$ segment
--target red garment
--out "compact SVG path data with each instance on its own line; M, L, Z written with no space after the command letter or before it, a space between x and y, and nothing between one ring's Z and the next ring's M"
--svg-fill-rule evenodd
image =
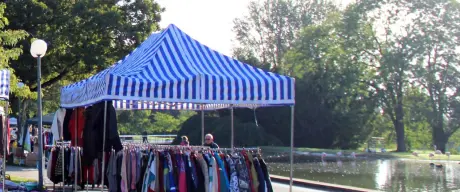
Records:
M80 107L73 111L72 114L71 118L69 122L69 126L68 129L71 135L71 144L72 146L76 146L75 143L76 137L78 137L78 146L83 147L83 133L85 121L84 112L84 107ZM77 129L77 130L74 129L78 128ZM77 133L74 132L77 131ZM77 118L77 122L76 120Z
M179 168L179 191L182 192L187 192L187 183L186 178L185 163L182 158L178 158ZM181 154L179 154L179 157L181 157Z
M94 175L94 166L83 166L83 182L86 183L88 181L89 184L95 184Z
M253 180L251 170L251 166L248 156L244 150L242 153L244 157L246 165L247 165L248 170L249 180L250 190L254 192L255 191L256 191L253 184Z

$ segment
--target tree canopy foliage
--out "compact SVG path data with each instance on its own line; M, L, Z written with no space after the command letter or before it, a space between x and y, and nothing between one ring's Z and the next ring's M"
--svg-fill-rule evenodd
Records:
M150 33L159 29L160 14L163 10L154 0L137 1L117 0L113 1L93 0L66 1L44 0L40 1L34 0L5 0L4 2L8 8L5 12L5 16L10 20L10 25L6 28L15 30L19 29L23 30L29 34L28 38L18 43L23 47L24 53L29 53L31 38L45 39L48 44L48 51L43 60L42 72L43 78L42 87L47 88L62 79L76 81L102 70L113 64L131 51L145 39ZM28 54L23 54L15 61L11 63L11 67L15 70L18 77L35 92L37 75L29 72L37 70L32 57Z
M18 59L23 52L22 47L18 46L19 42L25 39L29 35L25 31L20 29L16 30L12 30L7 27L12 23L5 15L6 5L5 3L0 3L0 68L3 69L5 68L11 70L11 92L24 96L28 96L30 93L29 91L25 91L22 89L16 87L18 80L15 71L10 66L11 62Z
M118 111L118 119L119 130L121 134L141 134L145 131L150 134L173 133L177 133L183 123L192 116L197 113L193 111L181 111L178 113L171 112L147 111L136 110L134 111Z

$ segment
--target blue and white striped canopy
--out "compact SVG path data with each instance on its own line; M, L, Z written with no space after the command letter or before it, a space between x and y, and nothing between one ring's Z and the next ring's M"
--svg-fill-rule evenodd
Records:
M7 69L4 69L0 70L0 99L5 100L9 100L10 84L10 71Z
M243 63L215 51L193 39L174 25L170 25L164 31L153 34L136 49L119 62L107 69L85 80L61 88L61 107L70 108L89 105L105 100L113 100L115 108L122 109L148 109L211 110L232 107L254 107L278 105L294 105L294 79L289 77L267 72Z

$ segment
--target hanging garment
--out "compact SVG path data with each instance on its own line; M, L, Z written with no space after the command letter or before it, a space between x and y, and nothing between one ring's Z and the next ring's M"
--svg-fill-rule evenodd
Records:
M181 154L176 154L176 160L178 167L179 174L178 181L178 188L180 192L187 192L187 185L186 176L185 165L182 157Z
M51 152L55 149L51 149L51 151L50 155L48 159L49 159L47 163L47 176L50 180L51 178L51 169L53 169L52 161L53 157L53 152Z
M108 191L113 192L123 191L130 192L174 192L178 191L183 192L192 192L196 191L203 192L228 192L252 191L249 181L249 174L252 174L251 169L253 166L256 173L254 180L258 180L257 191L259 192L272 191L270 181L265 179L268 174L263 169L261 162L264 162L262 158L253 157L252 154L245 155L252 158L252 164L250 168L247 164L248 160L243 153L229 155L205 152L201 153L182 152L168 151L168 150L159 152L151 149L147 150L144 148L130 147L127 149L123 150L118 153L109 153L107 156L107 175ZM178 174L175 174L175 169L177 169Z
M258 181L259 181L258 191L260 192L264 192L267 191L266 184L263 172L260 166L260 165L259 161L257 157L254 157L253 161L255 169L256 169Z
M157 177L156 179L157 171L157 163L158 159L153 155L152 156L153 161L152 159L151 165L149 169L148 179L147 186L149 190L147 190L147 192L150 190L152 191L156 191L157 186L156 188L157 181L156 183Z
M136 190L137 175L136 170L137 172L137 162L136 153L132 151L130 155L131 155L131 162L130 160L131 168L131 179L130 184L131 182L131 188L129 189L133 190Z
M205 192L209 192L210 190L209 188L210 184L208 166L204 158L203 154L196 154L196 160L198 164L199 165L202 172L203 177L204 177L205 182L204 183Z
M172 159L170 154L166 152L165 157L165 178L165 192L176 192L177 190L176 183L174 176L174 169Z
M127 177L127 165L126 167L127 162L127 158L126 151L121 151L123 152L122 156L121 171L121 191L124 192L128 192Z
M116 160L117 158L115 153L111 153L111 156L109 161L108 164L107 176L110 188L109 187L109 192L117 192L118 189L116 183L117 179L116 178L117 173L116 172Z
M250 164L248 156L246 152L244 151L241 152L241 153L244 160L244 162L246 165L247 170L249 178L248 183L249 181L249 187L250 191L255 191L254 188L253 183L253 179L251 171L251 164Z
M123 154L125 152L121 151L120 151L116 153L117 155L117 163L116 161L117 165L116 164L117 168L117 172L116 170L117 176L116 175L117 180L117 188L118 190L116 191L121 191L122 187L122 176L121 172L122 174Z
M159 188L155 188L155 191L165 192L164 181L165 180L164 176L163 169L165 162L165 157L163 153L157 152L156 152L158 159L159 157L157 165L158 180L156 184L156 186Z
M53 183L57 183L55 179L55 172L57 161L57 155L56 150L53 150L52 160L51 158L49 161L53 161L51 163L50 178L49 178Z
M252 184L253 190L254 192L258 192L259 183L257 173L253 163L253 157L251 153L247 153L248 160L249 162L250 170L252 177ZM265 191L260 191L263 192Z
M197 192L206 192L207 187L207 176L205 180L205 178L204 174L208 172L204 171L208 169L206 167L203 171L200 164L200 163L197 158L197 155L199 154L194 154L191 157L193 163L194 161L196 175L197 187ZM206 164L204 161L203 163L206 165Z
M58 148L56 151L55 149L56 156L57 154L57 158L56 165L54 171L54 183L57 183L62 182L62 178L63 170L62 172L63 166L63 158L62 154Z
M91 114L91 120L86 124L84 133L84 144L83 148L85 160L86 163L91 163L97 156L99 151L100 152L103 146L103 142L104 128L104 102L100 102L93 105L88 114ZM111 102L107 102L106 130L106 134L105 147L104 151L109 152L113 149L117 152L123 148L118 134L116 115L116 111Z
M219 192L220 183L220 179L219 170L218 172L219 167L218 167L216 159L210 154L209 155L211 160L213 164L213 170L212 168L213 174L213 179L214 177L213 183L213 187L214 187L213 191L218 192Z
M264 174L264 179L266 184L267 190L269 192L273 192L273 190L270 177L268 171L265 161L263 159L259 159L259 162L262 170Z
M62 133L63 129L63 125L66 112L66 109L62 108L59 108L55 113L51 127L51 130L53 134L53 141L57 141L61 139L61 137L63 137Z
M241 157L237 156L233 159L235 163L238 175L238 179L239 189L240 192L250 192L249 178L248 171L244 158L245 157Z
M75 165L75 152L74 148L71 148L70 151L71 151L70 154L70 158L69 175L67 176L72 177L74 175Z
M65 116L64 115L63 130L63 134L62 132L65 141L67 141L71 140L71 136L69 128L69 125L71 117L72 117L73 109L66 109Z
M237 173L235 164L232 158L228 155L226 157L227 164L229 165L230 170L229 191L232 192L239 192L238 179L238 175Z
M190 167L191 176L193 184L193 189L194 187L196 191L198 187L199 178L198 180L197 171L195 160L195 157L190 155L190 153L188 153L187 155L188 165L189 169Z
M194 167L192 167L193 162L192 161L190 157L190 152L187 151L186 153L182 155L183 160L185 167L185 173L186 187L188 192L192 192L196 191L197 185L197 183L195 183L197 178L196 177L196 173L194 176L193 173L192 174Z
M141 177L138 183L138 189L142 189L144 184L144 180L147 178L148 178L150 172L149 160L150 156L153 158L154 158L154 156L152 152L150 152L149 155L144 155L142 152L141 170ZM155 186L154 186L156 178L156 176L152 182L151 182L153 185L152 191L153 191ZM156 174L156 169L155 172L154 174ZM155 163L157 162L152 162Z
M218 167L219 181L219 191L224 192L229 191L229 179L228 179L224 163L220 156L216 151L214 154Z
M66 181L71 182L71 177L69 177L70 168L71 164L70 165L71 159L71 149L67 147L66 146L64 150L65 158L65 168L64 166L65 173L65 177Z
M68 127L71 137L71 145L74 146L78 146L82 147L83 145L83 131L85 123L85 118L84 113L85 109L84 107L80 107L73 111L71 118L69 122L69 127Z

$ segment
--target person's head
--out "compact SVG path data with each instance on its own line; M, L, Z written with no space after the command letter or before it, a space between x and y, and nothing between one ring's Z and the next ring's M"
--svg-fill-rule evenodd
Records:
M213 136L210 134L206 134L205 137L205 143L207 144L211 144L213 141Z
M182 138L182 141L187 142L188 142L188 138L189 137L185 136L180 137Z

